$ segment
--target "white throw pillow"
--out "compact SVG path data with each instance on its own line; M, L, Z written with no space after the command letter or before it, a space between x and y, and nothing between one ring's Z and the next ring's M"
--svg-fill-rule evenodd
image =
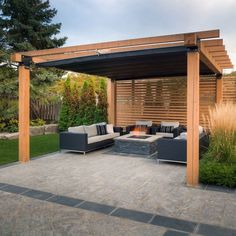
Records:
M204 129L202 126L199 126L199 134L203 133Z
M161 124L161 126L173 126L174 128L178 128L179 126L179 122L170 122L162 121Z
M77 126L73 127L70 127L68 128L68 132L75 133L85 133L85 131L84 126Z
M88 137L92 137L97 135L97 129L95 124L88 126L84 126L85 129L85 133L89 134L88 135Z
M107 124L107 126L106 126L108 134L113 133L114 133L113 124Z

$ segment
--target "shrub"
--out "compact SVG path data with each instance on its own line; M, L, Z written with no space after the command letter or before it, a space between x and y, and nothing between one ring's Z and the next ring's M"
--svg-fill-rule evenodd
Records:
M62 105L60 113L59 122L59 129L62 131L66 130L69 127L75 125L79 125L78 121L77 121L79 110L80 97L79 96L79 89L77 85L75 83L73 87L72 88L70 79L67 79L64 84L64 88L63 95Z
M228 103L217 104L215 108L209 110L209 115L206 119L208 123L210 134L210 138L209 147L207 151L203 156L203 158L200 162L200 181L204 183L220 185L230 187L236 187L236 115L236 104Z
M43 120L39 118L38 118L34 120L31 120L30 122L30 126L41 126L45 125L46 122Z
M92 78L83 79L83 83L80 87L81 81L77 83L75 81L71 81L69 77L64 83L64 87L62 105L60 113L59 124L59 128L62 132L71 126L84 125L88 125L99 122L107 121L107 98L106 83L105 79L100 79L99 83ZM94 88L97 87L97 89Z
M11 119L2 119L4 118L0 119L0 132L8 132L12 133L13 132L17 132L18 130L18 120L13 118Z
M89 81L85 80L81 91L80 105L79 112L79 122L77 123L80 123L84 125L89 125L94 123L95 119L96 103L96 99L94 87L92 81Z
M234 163L224 163L213 160L208 158L205 158L200 161L200 181L203 183L208 184L212 184L226 187L235 188L236 186L236 164Z

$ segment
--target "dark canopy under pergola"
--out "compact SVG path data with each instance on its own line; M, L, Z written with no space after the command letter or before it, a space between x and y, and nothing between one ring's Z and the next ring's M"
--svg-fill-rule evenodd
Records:
M138 79L157 77L183 76L187 74L187 52L191 50L185 46L179 46L177 47L171 47L152 49L141 50L125 52L110 53L81 57L79 57L68 59L38 63L38 66L45 67L54 67L66 70L104 76L117 80ZM200 68L200 74L205 75L214 74L214 72L210 69L201 61Z
M187 144L187 183L194 186L198 184L199 158L199 133L198 129L199 123L199 75L213 75L217 76L217 102L222 101L222 81L221 77L223 69L233 68L233 66L223 44L223 40L219 38L219 30L197 32L135 39L119 41L100 43L33 51L12 54L12 61L19 63L19 160L26 163L29 159L29 97L30 65L34 64L39 67L55 67L60 69L109 77L108 95L109 103L109 121L113 123L115 115L115 80L128 80L163 77L187 76L187 127L188 131Z

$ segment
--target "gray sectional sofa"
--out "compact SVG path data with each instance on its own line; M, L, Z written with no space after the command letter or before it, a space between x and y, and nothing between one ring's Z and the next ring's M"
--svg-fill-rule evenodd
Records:
M187 161L187 141L186 137L183 137L179 136L173 139L171 138L161 138L157 140L157 145L158 155L157 160L161 161L174 162L186 163ZM199 135L199 149L200 157L208 147L208 136L205 132L201 132Z
M95 124L88 126L84 126L70 127L67 132L61 132L59 138L59 145L61 150L66 150L84 153L104 147L111 145L114 143L114 138L119 137L122 132L122 128L118 127L113 127L112 125L108 125L109 130L107 128L108 133L103 135L98 135L97 133L96 124Z

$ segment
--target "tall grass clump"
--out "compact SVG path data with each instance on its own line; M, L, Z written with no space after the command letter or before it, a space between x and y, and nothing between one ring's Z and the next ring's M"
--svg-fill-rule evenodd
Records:
M209 147L207 151L203 156L203 158L200 162L200 181L207 184L211 184L220 185L228 187L236 187L236 104L230 103L220 103L222 104L217 104L214 108L210 108L209 114L205 119L208 124L210 134L210 138Z
M210 134L210 143L208 151L205 155L207 157L212 158L220 162L236 162L236 104L230 103L222 103L217 105L213 108L209 108L209 115L207 118Z

